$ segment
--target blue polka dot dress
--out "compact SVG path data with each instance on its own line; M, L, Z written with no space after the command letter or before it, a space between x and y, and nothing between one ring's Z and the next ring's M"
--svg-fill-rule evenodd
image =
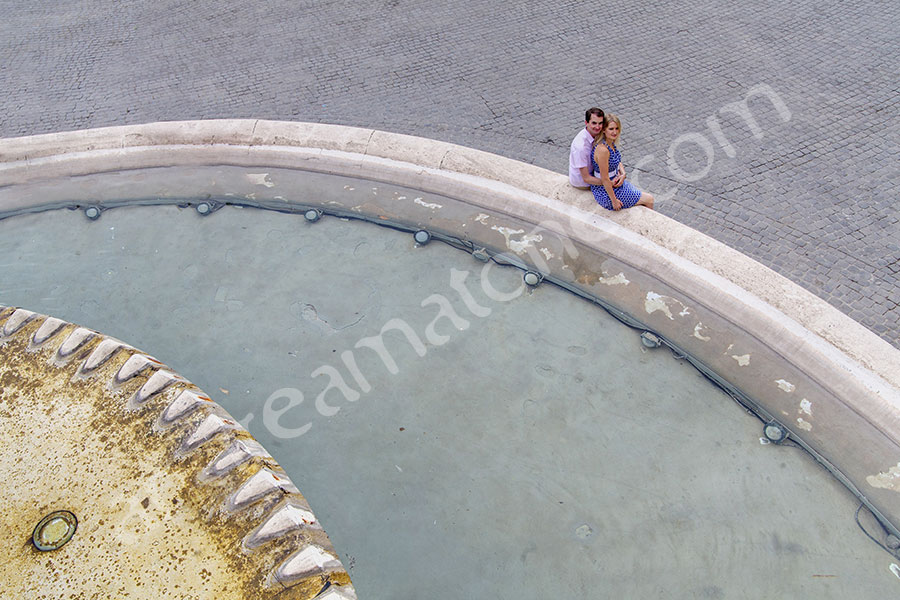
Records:
M627 180L619 187L614 189L615 196L622 204L624 208L629 208L634 206L639 200L641 196L641 192ZM597 203L609 210L613 210L613 206L604 186L600 185L590 185L592 192ZM621 161L621 157L620 153L614 146L610 148L604 140L603 144L606 145L610 152L608 168L607 172L610 174L610 179L614 179ZM591 154L591 164L593 173L599 177L600 170L594 157L594 151Z

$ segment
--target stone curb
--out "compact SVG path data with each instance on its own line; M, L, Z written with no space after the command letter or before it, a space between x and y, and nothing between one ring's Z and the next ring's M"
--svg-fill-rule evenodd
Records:
M211 146L245 147L248 155L253 147L277 147L331 150L400 161L452 173L468 175L487 180L479 183L498 182L595 213L726 279L782 312L894 386L900 389L900 351L813 294L739 252L669 218L642 208L614 213L598 208L584 192L570 187L564 175L471 148L394 133L334 125L242 119L164 122L141 125L112 127L4 139L0 139L0 186L57 176L145 166L159 166L159 157L133 156L134 160L125 160L128 149L179 146L177 163L209 163ZM98 157L94 162L85 152L121 149L117 162ZM186 152L186 147L204 147L200 152ZM72 165L81 162L80 168L73 172ZM420 182L416 180L407 182L413 188ZM173 148L166 148L161 154L169 155Z
M850 412L863 419L867 430L841 433L815 448L835 464L841 451L878 436L880 470L877 476L860 462L839 465L859 489L868 480L876 496L889 489L887 504L893 507L900 484L892 474L896 462L900 468L900 351L806 290L731 248L655 212L640 208L614 213L596 206L589 194L569 187L566 176L488 153L451 144L386 132L331 125L253 120L220 120L158 123L42 135L0 140L0 187L97 172L177 165L226 165L281 167L359 177L435 192L532 224L552 223L548 227L645 272L741 329L841 400ZM0 213L41 209L35 206L0 206ZM886 512L896 522L900 510L890 507ZM690 347L691 339L673 341ZM839 429L839 420L828 425Z

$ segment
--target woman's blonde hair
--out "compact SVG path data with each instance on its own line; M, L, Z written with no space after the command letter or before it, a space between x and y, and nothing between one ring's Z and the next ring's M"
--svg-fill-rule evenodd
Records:
M592 141L592 148L596 148L596 146L605 141L605 132L610 122L615 122L619 128L619 135L621 140L622 125L619 116L609 113L604 116L604 125L599 135Z
M604 126L603 130L601 134L605 132L610 122L614 122L618 125L619 129L619 135L621 138L622 131L622 127L621 122L618 116L614 114L606 114L604 121Z

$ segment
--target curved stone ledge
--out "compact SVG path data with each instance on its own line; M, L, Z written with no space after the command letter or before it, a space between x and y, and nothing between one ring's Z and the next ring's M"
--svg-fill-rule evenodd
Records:
M178 165L225 165L293 169L365 178L437 193L525 226L540 226L558 259L545 261L546 274L603 299L665 336L757 402L760 407L789 426L792 434L842 471L852 485L897 527L900 517L900 451L900 352L820 299L744 255L655 212L640 208L613 214L595 206L587 194L569 187L565 176L473 149L398 134L329 125L246 120L159 123L0 140L0 187L101 172ZM430 225L450 235L461 234L498 252L510 250L509 240L471 226L472 220L436 220ZM17 201L12 194L0 206L0 215L56 207L38 200ZM382 203L362 211L413 223L401 207ZM605 286L603 279L621 271L635 286ZM579 263L565 248L574 244L583 255ZM821 408L813 421L803 400ZM579 279L578 268L591 275Z

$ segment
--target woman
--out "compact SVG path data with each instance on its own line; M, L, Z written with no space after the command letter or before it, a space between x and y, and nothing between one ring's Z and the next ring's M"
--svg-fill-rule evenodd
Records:
M620 154L615 144L620 134L621 126L619 118L612 114L607 114L605 127L594 142L595 149L592 155L592 168L595 175L600 177L603 185L591 185L591 189L596 201L606 209L618 211L623 208L629 208L636 205L641 205L653 209L654 199L652 195L641 191L627 181L623 182L621 186L614 189L611 180L617 173L621 160ZM597 165L603 165L602 169Z

